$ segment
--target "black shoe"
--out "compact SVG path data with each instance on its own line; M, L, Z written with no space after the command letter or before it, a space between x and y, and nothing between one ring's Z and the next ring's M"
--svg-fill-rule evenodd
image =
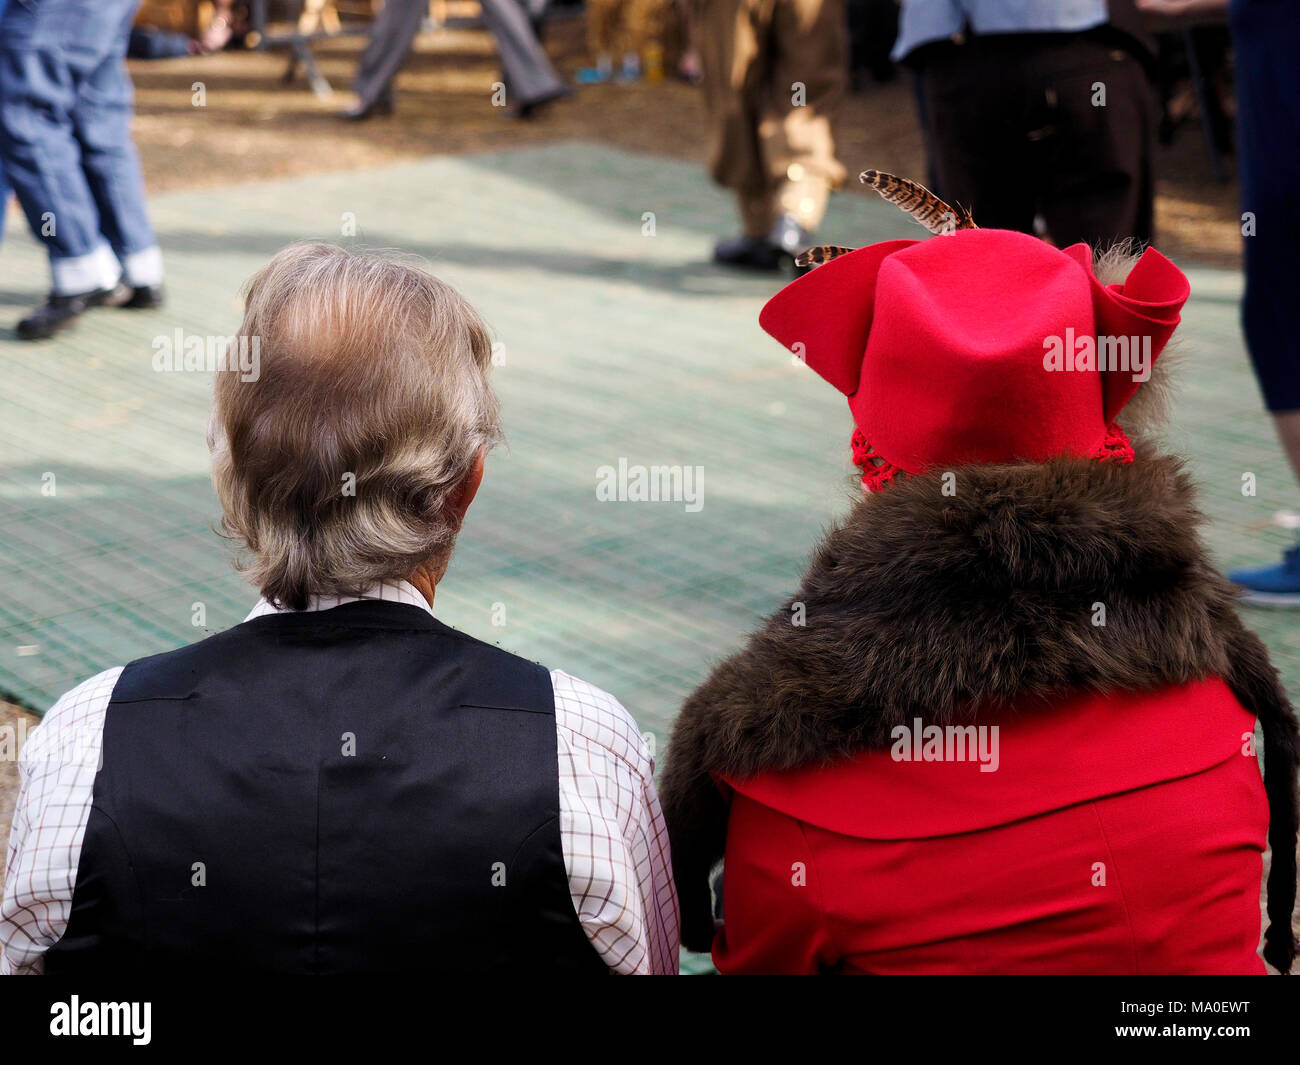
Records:
M135 286L131 288L129 298L123 302L112 305L128 309L155 309L160 307L165 303L164 290L160 283L159 285Z
M714 248L714 261L723 265L765 271L779 271L782 267L782 259L788 257L779 246L766 239L742 236L719 241Z
M67 295L50 294L46 303L18 323L15 330L19 339L28 340L47 339L72 325L87 310L93 307L108 305L119 305L131 297L131 289L119 283L113 287L79 294Z
M566 98L573 95L572 89L562 86L538 98L518 104L514 111L514 118L522 120L530 120L536 117L546 105L559 99Z
M782 215L774 224L768 238L770 242L778 247L783 254L783 265L792 276L798 277L810 271L812 266L798 266L796 261L798 254L812 246L812 234L801 226L794 215L786 213Z
M339 117L348 121L362 121L378 115L391 116L395 111L395 103L393 95L389 91L367 105L346 109L339 112Z
M778 218L769 234L768 240L792 257L811 246L811 234L801 226L795 216L787 213Z

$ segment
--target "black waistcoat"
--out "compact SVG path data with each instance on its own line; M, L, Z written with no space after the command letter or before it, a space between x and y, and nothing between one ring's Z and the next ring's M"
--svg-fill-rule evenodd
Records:
M127 665L114 690L105 721L103 751L66 934L44 958L47 973L253 970L296 973L607 971L581 929L569 892L560 836L554 699L546 670L443 626L418 607L365 600L325 611L261 616L194 645Z

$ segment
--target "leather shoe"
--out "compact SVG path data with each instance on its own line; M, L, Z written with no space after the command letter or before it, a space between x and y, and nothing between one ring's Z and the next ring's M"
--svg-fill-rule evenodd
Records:
M131 289L120 282L113 287L89 292L69 295L50 294L46 303L18 323L15 331L19 339L28 340L47 339L72 325L87 310L93 307L108 305L120 305L132 296Z
M161 307L165 301L163 285L136 286L131 289L129 298L118 306L129 309L155 309Z
M723 265L765 271L779 271L782 265L783 251L780 247L766 239L742 236L719 241L714 248L714 261Z
M378 115L391 116L395 111L395 98L389 91L367 105L352 107L339 112L339 117L348 121L362 121Z
M566 87L559 87L546 93L539 97L519 103L514 110L513 117L522 120L530 120L536 118L545 106L557 100L567 98L573 95L572 91Z
M794 214L784 213L776 221L767 239L793 257L813 244L811 234L801 226Z

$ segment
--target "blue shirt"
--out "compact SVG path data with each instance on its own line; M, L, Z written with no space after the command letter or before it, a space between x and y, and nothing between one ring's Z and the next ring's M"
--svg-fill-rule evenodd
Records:
M950 38L969 25L978 34L1033 32L1073 32L1094 28L1109 21L1107 0L902 0L899 34L892 52L894 60L901 60L921 45Z

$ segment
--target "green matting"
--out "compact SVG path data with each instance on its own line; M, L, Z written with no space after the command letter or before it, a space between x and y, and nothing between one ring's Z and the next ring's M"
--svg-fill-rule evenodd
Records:
M47 271L40 249L15 224L0 254L0 693L39 712L72 685L105 667L179 645L240 621L256 597L230 567L231 551L218 537L203 437L211 382L204 373L155 373L152 340L163 334L229 335L239 323L241 283L286 242L311 237L414 253L478 304L504 344L505 363L496 372L509 444L494 453L436 607L447 623L612 690L661 745L679 704L710 668L791 591L812 544L851 499L847 412L842 399L758 330L757 313L775 280L721 271L708 263L712 240L733 229L733 207L696 166L579 143L509 153L452 158L156 197L151 207L167 258L169 305L159 312L99 311L55 342L32 346L14 341L11 324L44 293ZM1213 546L1224 565L1274 559L1289 535L1270 524L1274 510L1296 503L1297 493L1263 415L1238 330L1239 274L1192 268L1193 295L1181 332L1181 386L1171 444L1189 455L1203 490ZM608 503L596 499L597 468L628 463L703 466L704 507L692 514L680 503ZM859 244L921 232L890 206L866 198L840 196L822 230L829 241ZM1294 615L1251 610L1248 620L1266 637L1293 691L1300 685L1300 628ZM1256 474L1258 496L1240 492L1245 472ZM204 604L206 629L193 624L198 603ZM494 604L503 604L505 625L494 626ZM340 238L354 216L357 237Z

